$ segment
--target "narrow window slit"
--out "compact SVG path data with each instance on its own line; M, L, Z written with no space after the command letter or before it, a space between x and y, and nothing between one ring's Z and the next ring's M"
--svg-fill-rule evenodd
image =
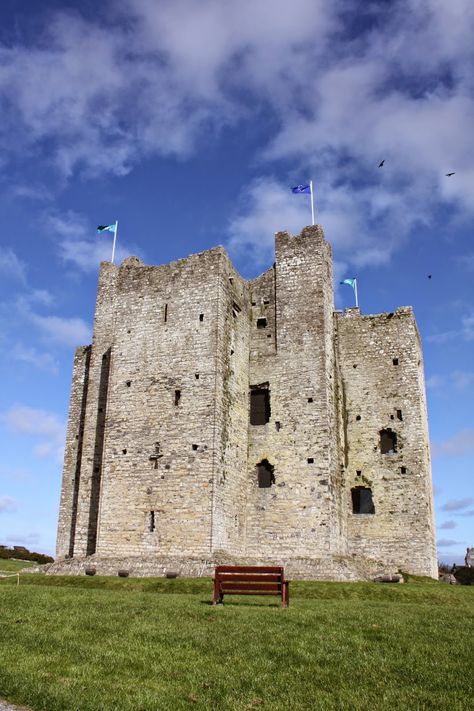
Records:
M168 306L167 302L164 306L164 323L166 323L168 318Z
M155 510L154 512L153 510L149 512L149 530L150 532L154 532L156 530L155 517Z
M202 312L199 316L199 321L202 322L203 322L204 318L204 314Z
M181 390L175 390L174 403L175 406L178 406L181 398Z

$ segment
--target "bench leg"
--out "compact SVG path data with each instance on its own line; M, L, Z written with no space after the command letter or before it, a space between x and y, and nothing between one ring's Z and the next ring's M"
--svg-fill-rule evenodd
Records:
M218 603L222 602L223 595L221 594L220 593L219 589L219 585L216 579L214 579L214 584L213 599L212 603L213 605L217 605Z
M289 604L289 583L290 582L286 581L282 583L282 607L284 608L288 608Z

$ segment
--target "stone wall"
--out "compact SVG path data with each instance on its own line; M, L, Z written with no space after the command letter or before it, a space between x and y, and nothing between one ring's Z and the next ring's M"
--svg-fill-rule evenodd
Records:
M391 313L362 317L358 309L352 309L336 317L339 372L343 395L341 400L344 431L345 481L345 503L348 514L347 529L348 552L359 556L376 557L396 565L409 572L437 577L430 462L421 346L412 310L408 306ZM351 490L358 487L371 489L375 514L353 514ZM389 429L397 436L394 453L381 453L381 431Z
M398 309L396 314L362 317L357 309L334 315L331 250L320 227L312 226L295 235L277 233L275 265L252 282L240 278L222 246L164 266L146 266L133 256L118 267L105 262L101 267L92 346L77 350L74 366L58 532L57 561L51 572L82 570L91 560L102 572L125 566L141 574L160 574L173 563L182 574L200 574L218 560L283 564L297 577L353 579L395 570L399 565L412 572L435 575L435 558L431 483L421 350L411 309ZM256 388L269 394L268 422L252 424L249 416L251 393ZM372 490L376 514L353 514L351 489L361 486ZM391 426L398 434L398 451L391 456L378 452L379 430ZM274 480L260 487L256 467L264 461Z

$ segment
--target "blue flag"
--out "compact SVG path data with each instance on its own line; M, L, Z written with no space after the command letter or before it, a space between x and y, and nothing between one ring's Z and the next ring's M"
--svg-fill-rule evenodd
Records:
M340 284L345 284L351 286L354 290L355 288L355 279L351 279L349 278L340 282Z
M112 225L99 225L97 228L97 232L99 233L107 231L114 233L115 233L116 225L114 224L110 224Z
M298 185L292 188L292 193L296 194L300 194L304 193L307 194L311 194L311 187L308 183L308 185Z

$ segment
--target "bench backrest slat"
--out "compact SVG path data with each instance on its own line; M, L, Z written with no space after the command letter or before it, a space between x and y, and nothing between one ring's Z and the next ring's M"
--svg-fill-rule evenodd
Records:
M218 566L214 569L216 574L223 573L235 573L235 574L248 572L249 573L264 573L283 574L283 567L267 566Z

